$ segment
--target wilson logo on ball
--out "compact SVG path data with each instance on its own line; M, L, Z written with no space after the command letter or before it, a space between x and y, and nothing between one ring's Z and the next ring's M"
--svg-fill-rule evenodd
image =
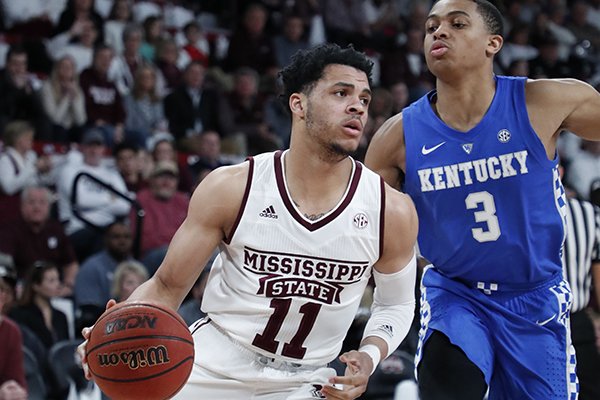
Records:
M144 349L138 349L116 353L102 353L97 355L99 364L102 367L108 367L115 366L122 363L128 366L131 370L135 370L139 368L150 367L165 364L170 362L167 348L164 346L157 346Z
M110 334L115 332L122 331L127 329L140 328L148 328L155 329L157 317L153 317L133 315L126 318L118 319L111 321L106 323L105 328L105 334Z

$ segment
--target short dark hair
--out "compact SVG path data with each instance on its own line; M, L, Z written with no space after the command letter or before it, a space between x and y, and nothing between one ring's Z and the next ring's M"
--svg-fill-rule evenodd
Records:
M283 85L282 101L287 105L289 97L294 93L301 93L309 94L318 80L322 78L325 68L330 65L337 64L351 66L366 73L370 86L372 82L372 75L373 62L367 58L365 54L354 49L352 45L342 48L336 44L328 43L308 49L297 51L293 56L290 63L279 72Z
M501 12L499 10L494 4L487 0L473 0L477 6L477 10L481 16L483 20L486 27L491 34L496 35L504 35L504 24Z

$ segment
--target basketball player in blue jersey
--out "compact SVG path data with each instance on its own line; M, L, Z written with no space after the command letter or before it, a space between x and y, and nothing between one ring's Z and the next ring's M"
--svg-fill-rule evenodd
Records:
M590 86L574 79L532 80L493 75L493 58L502 48L502 18L496 7L484 0L441 0L434 4L426 20L424 46L428 67L437 78L436 89L388 120L374 137L366 154L366 165L379 173L392 186L402 189L413 198L419 218L419 250L430 263L422 277L420 342L417 352L417 370L421 399L482 399L488 389L490 400L576 399L578 387L575 371L575 357L569 334L570 289L561 276L561 251L564 235L565 197L559 178L556 139L564 128L590 140L600 140L600 95Z
M368 108L371 97L370 78L372 64L362 53L335 45L323 45L297 54L281 73L286 101L292 114L291 144L289 151L260 154L238 165L217 169L203 180L193 194L187 217L173 238L164 261L154 276L135 291L128 299L160 302L176 310L189 291L214 249L221 251L212 265L201 308L209 316L191 325L196 351L195 364L188 383L176 397L182 399L273 400L356 399L365 391L368 380L379 360L392 353L407 334L414 314L416 265L415 246L418 222L413 204L409 197L386 185L382 178L348 156L358 147L368 116ZM364 291L372 275L376 284L372 312L359 349L342 354L339 359L347 366L345 376L337 376L328 365L337 356L358 309ZM84 329L84 337L88 337L90 330ZM85 343L78 350L84 354Z

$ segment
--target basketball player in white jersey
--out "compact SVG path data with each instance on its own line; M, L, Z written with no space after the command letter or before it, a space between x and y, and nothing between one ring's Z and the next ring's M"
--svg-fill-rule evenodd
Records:
M208 317L191 325L196 351L194 368L187 384L176 397L182 399L274 400L279 399L355 399L364 392L370 375L380 360L393 352L406 335L413 317L416 267L414 250L418 223L413 205L407 196L391 189L380 177L349 156L358 146L369 113L371 63L362 53L330 44L297 53L290 65L281 72L287 101L292 114L291 146L288 151L262 154L237 165L217 169L203 180L193 195L187 217L172 240L166 258L154 276L131 295L130 300L158 301L176 310L189 291L216 246L221 252L212 267L201 307ZM372 313L359 349L342 354L339 359L347 365L345 376L335 376L335 371L327 366L339 353L371 275L376 283ZM91 329L87 328L82 332L87 339Z

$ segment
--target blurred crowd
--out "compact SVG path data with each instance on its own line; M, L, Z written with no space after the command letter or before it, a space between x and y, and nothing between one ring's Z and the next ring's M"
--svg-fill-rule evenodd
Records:
M423 52L424 23L432 1L408 0L21 0L0 0L0 245L1 309L22 327L25 344L44 354L57 342L78 337L79 328L91 324L100 315L109 297L123 300L160 265L171 237L186 215L189 198L197 184L212 170L259 153L288 147L291 121L285 100L281 102L277 70L286 65L295 52L327 41L351 45L367 54L375 64L370 118L356 159L361 160L373 134L384 121L433 88L435 80L426 67ZM573 77L600 88L600 0L511 0L500 6L505 17L505 45L496 60L496 73L541 78ZM565 131L559 141L559 153L565 173L564 181L571 195L600 204L600 143L584 141ZM184 313L191 321L201 315L198 305L206 275L201 276L191 293ZM65 394L45 375L48 398L64 398ZM403 349L410 354L416 344L415 335ZM2 366L0 361L0 400L3 396Z

